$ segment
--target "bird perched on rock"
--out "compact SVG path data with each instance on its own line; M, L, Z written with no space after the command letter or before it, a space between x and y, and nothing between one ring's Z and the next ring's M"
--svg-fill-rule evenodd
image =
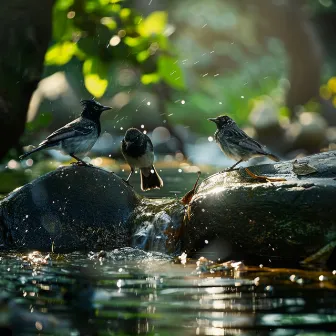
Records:
M81 100L81 102L83 109L80 117L62 127L51 134L33 150L20 156L21 160L35 152L48 148L53 148L62 150L69 155L77 160L78 164L88 165L84 161L77 157L78 154L85 154L93 147L101 132L100 117L102 112L111 109L111 107L104 106L93 99L89 100Z
M140 169L141 183L141 189L144 191L156 188L160 188L163 187L163 182L156 170L153 164L154 160L153 144L148 136L135 128L129 128L126 132L122 142L121 148L123 156L132 169L126 181L127 183L134 172L136 167Z
M236 123L228 116L220 116L215 118L209 118L208 120L213 122L217 124L217 129L215 133L215 139L219 146L226 156L237 161L233 166L228 169L229 172L231 170L243 161L248 161L250 158L258 156L266 156L271 159L277 162L281 160L276 156L267 151L265 147L254 140L238 127Z

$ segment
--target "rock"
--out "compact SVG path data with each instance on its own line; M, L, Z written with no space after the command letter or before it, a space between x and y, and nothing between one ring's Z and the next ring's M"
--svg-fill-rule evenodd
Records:
M315 263L323 254L323 260L330 259L336 243L336 150L295 160L249 167L253 174L259 175L259 179L254 179L242 168L226 173L218 173L202 181L187 207L178 199L167 198L155 199L141 198L116 175L99 168L78 166L63 167L43 176L13 192L0 203L0 242L5 248L32 249L61 252L87 250L98 252L103 249L108 257L110 251L117 248L128 247L177 255L184 251L190 256L203 256L212 260L219 257L225 259L255 260L260 263L264 259L274 261L301 261L311 256ZM285 180L277 183L274 179Z
M198 252L209 258L231 258L232 256L246 258L250 256L262 256L271 260L282 259L301 260L317 251L332 241L336 241L336 209L335 205L336 193L336 151L319 154L292 161L249 167L254 174L286 179L286 182L261 182L250 177L243 168L227 173L220 173L212 176L203 181L199 187L189 206L190 219L186 225L183 247L188 251L189 255ZM298 165L310 167L310 173L303 176L295 174Z
M124 183L121 178L100 168L73 165L59 168L14 191L0 203L0 242L8 248L21 249L37 249L41 251L49 251L62 252L80 250L92 250L111 249L130 245L130 237L131 227L127 222L129 217L139 200L132 188Z

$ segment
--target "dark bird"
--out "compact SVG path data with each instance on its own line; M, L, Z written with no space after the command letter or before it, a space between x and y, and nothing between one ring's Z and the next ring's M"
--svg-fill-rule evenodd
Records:
M209 118L208 120L213 122L217 124L217 129L214 136L216 141L223 152L228 157L237 161L233 166L227 170L231 170L243 161L248 161L250 158L260 156L266 156L271 159L277 162L281 160L276 156L267 151L266 147L260 144L254 140L238 127L236 123L228 116L220 116L216 118Z
M131 128L126 131L121 147L122 153L125 159L130 166L131 167L131 171L126 181L127 183L134 172L136 167L140 169L141 183L141 189L144 191L156 188L160 188L163 187L163 182L156 170L153 164L154 160L153 144L148 136L135 128Z
M81 102L83 109L80 117L62 127L51 134L33 150L20 156L21 160L35 152L48 148L60 149L75 159L76 159L79 164L87 165L84 161L77 157L78 154L85 154L93 147L101 132L100 117L102 112L111 109L111 107L104 106L93 99L89 100L82 100Z

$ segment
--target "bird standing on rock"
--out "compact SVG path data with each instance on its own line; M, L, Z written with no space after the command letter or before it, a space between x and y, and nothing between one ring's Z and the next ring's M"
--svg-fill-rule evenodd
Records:
M227 171L231 170L243 161L247 161L253 157L262 156L266 156L276 162L281 160L276 156L267 151L265 147L254 140L238 127L236 123L228 116L220 116L215 118L209 118L208 120L213 122L217 124L217 129L214 136L216 141L223 152L228 157L237 161L233 166L226 170Z
M77 157L78 154L85 154L91 149L97 140L101 132L100 117L102 112L111 109L111 107L101 105L101 104L93 99L89 100L82 100L81 102L83 109L80 117L62 127L51 134L33 150L20 156L21 160L35 152L48 148L53 148L62 150L75 159L76 159L78 164L87 165L84 161Z
M144 191L156 188L160 188L163 187L163 182L156 170L153 164L154 160L153 144L148 136L135 128L131 128L126 131L121 147L122 153L125 159L131 168L131 172L128 177L126 181L127 183L134 172L136 167L140 169L141 183L141 189Z

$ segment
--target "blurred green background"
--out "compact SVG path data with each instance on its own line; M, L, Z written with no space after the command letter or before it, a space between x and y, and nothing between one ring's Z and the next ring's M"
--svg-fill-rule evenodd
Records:
M51 132L78 116L80 112L80 99L94 98L114 108L102 116L102 135L88 157L105 157L94 164L122 162L120 151L120 141L127 127L136 127L145 131L152 137L158 159L163 162L223 166L231 164L221 153L213 141L214 125L205 119L227 113L249 134L269 147L275 153L284 159L336 148L336 78L335 74L336 0L275 0L271 1L257 0L183 0L58 0L50 3L52 32L45 56L42 76L30 100L24 133L2 157L3 167L12 169L27 168L50 155L40 152L21 164L17 159L24 146L37 144ZM55 152L50 152L56 162L70 159ZM38 8L39 14L43 16L43 8Z

